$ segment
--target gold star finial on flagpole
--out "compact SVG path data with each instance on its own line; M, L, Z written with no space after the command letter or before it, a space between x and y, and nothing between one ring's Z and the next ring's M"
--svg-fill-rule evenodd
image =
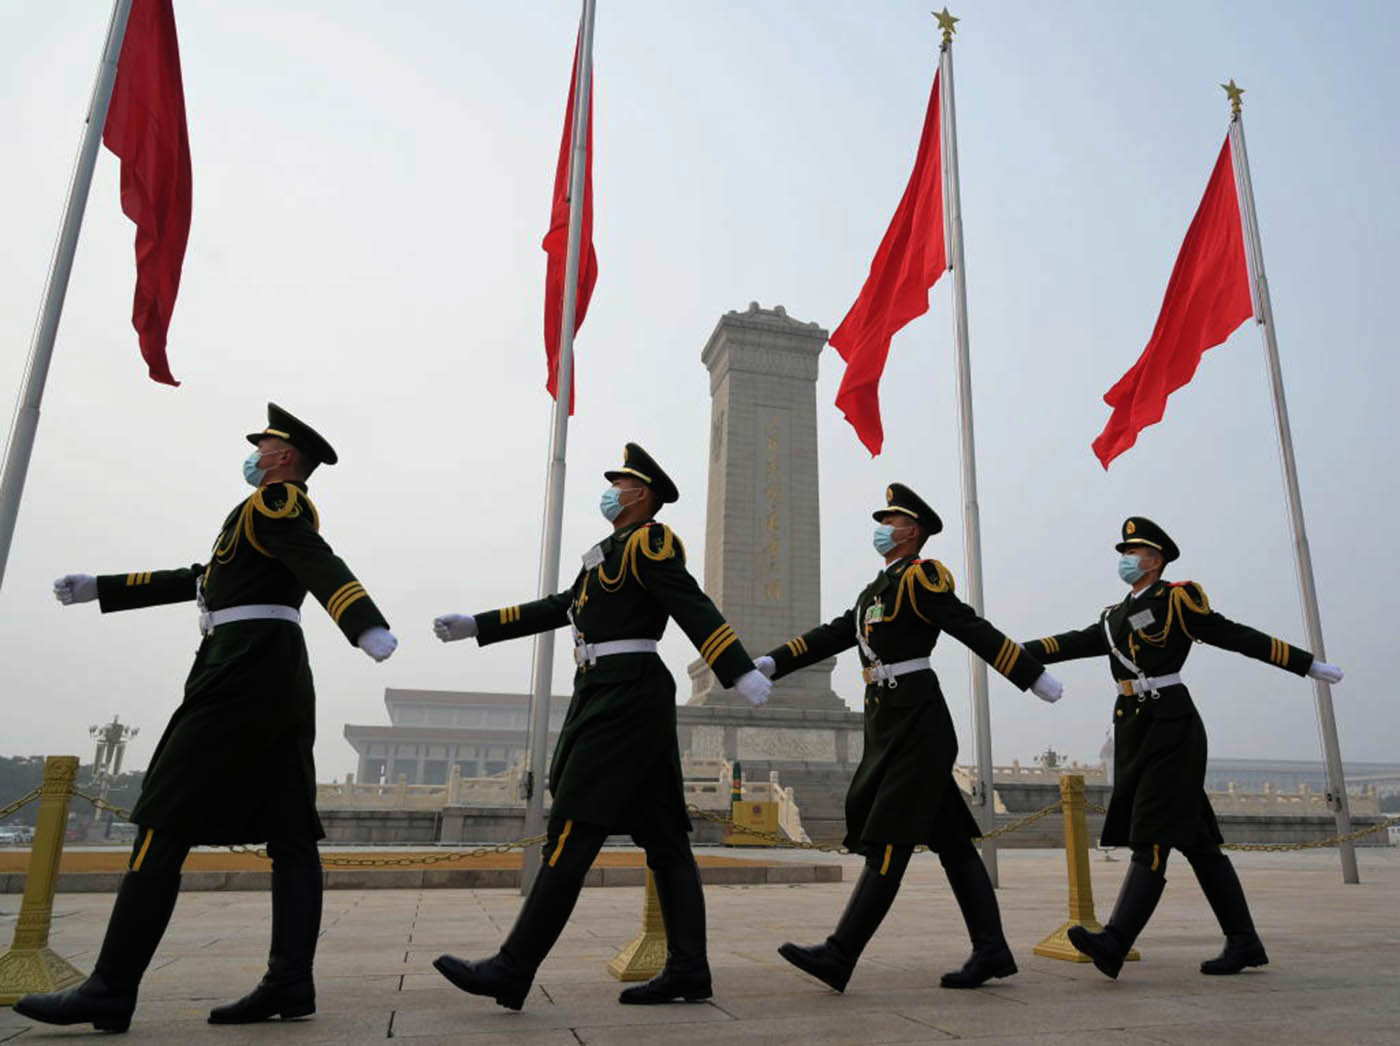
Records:
M1220 85L1224 90L1228 96L1231 108L1232 116L1238 117L1242 109L1242 96L1245 92L1243 88L1239 87L1232 78L1228 83Z
M959 19L951 15L945 5L943 11L933 13L938 23L938 27L942 32L942 40L944 44L950 43L956 31L955 24Z

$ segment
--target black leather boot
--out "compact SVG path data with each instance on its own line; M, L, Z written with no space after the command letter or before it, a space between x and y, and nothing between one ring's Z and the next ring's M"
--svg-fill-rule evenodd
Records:
M1149 920L1162 895L1166 878L1135 862L1130 865L1108 924L1102 933L1092 933L1082 926L1070 927L1067 937L1077 950L1091 958L1096 968L1110 978L1116 979L1133 944Z
M950 866L945 865L945 872L965 922L973 947L972 954L959 970L945 973L939 982L943 988L964 989L978 988L989 979L1009 977L1017 972L1017 966L1005 939L994 889L981 858L973 855Z
M694 1002L709 999L713 994L711 976L707 961L705 903L699 872L693 858L688 861L652 870L667 937L667 960L661 974L644 984L623 990L619 996L619 1003L631 1005L655 1005L679 1001Z
M265 1021L278 1017L285 1020L312 1016L315 1011L315 991L312 971L314 956L321 925L323 884L321 868L306 866L279 868L274 864L272 875L272 937L267 972L252 992L235 1002L214 1008L207 1017L210 1024L241 1024Z
M545 861L539 871L510 933L498 953L484 960L466 960L447 954L442 955L432 964L446 979L465 992L490 997L502 1007L519 1011L531 988L536 971L560 935L577 901L587 871L606 833L601 833L594 844L563 852L564 860L554 867Z
M1256 932L1243 889L1232 863L1225 854L1216 849L1204 852L1191 852L1186 855L1226 938L1224 949L1217 957L1201 962L1200 972L1207 975L1234 975L1249 967L1260 967L1268 964L1268 956Z
M898 891L912 848L904 847L894 854L884 874L868 863L863 867L861 875L833 934L821 944L808 947L786 942L777 950L782 958L839 992L843 992L853 972L857 960L888 912Z
M91 1024L100 1031L127 1032L137 1000L139 983L166 928L178 896L180 874L146 871L128 873L124 876L93 973L83 983L63 991L23 996L14 1006L15 1012L34 1020L56 1025Z

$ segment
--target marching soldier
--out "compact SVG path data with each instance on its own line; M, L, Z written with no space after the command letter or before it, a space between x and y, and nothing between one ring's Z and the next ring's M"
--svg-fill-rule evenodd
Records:
M70 573L54 583L55 596L65 605L97 600L103 613L196 600L203 636L179 706L156 748L131 818L139 830L93 973L81 984L65 991L25 996L14 1007L17 1013L51 1024L91 1023L101 1031L127 1031L136 1003L139 983L168 923L178 895L182 862L193 845L266 842L272 862L272 938L267 973L249 996L211 1010L210 1023L229 1024L308 1016L316 1010L312 966L321 917L322 873L316 841L325 835L315 809L315 697L298 608L310 590L352 643L380 662L398 645L367 591L320 535L319 514L307 494L307 479L320 464L336 464L337 454L317 432L274 404L268 404L268 427L246 437L255 447L243 464L244 479L256 490L227 515L206 565L98 576Z
M1141 516L1123 522L1118 574L1132 590L1122 602L1105 608L1089 627L1026 643L1026 650L1047 663L1106 655L1118 692L1113 718L1113 791L1101 838L1104 846L1131 846L1133 857L1109 922L1101 934L1075 926L1068 931L1071 942L1110 978L1116 978L1134 941L1147 924L1163 892L1168 854L1175 847L1187 858L1226 938L1222 953L1200 965L1203 974L1228 975L1269 962L1235 870L1220 846L1223 840L1204 788L1207 754L1206 730L1179 673L1194 642L1203 642L1252 657L1299 675L1339 682L1341 670L1288 643L1232 621L1213 610L1201 585L1193 581L1169 583L1161 580L1164 567L1179 558L1179 548L1160 526Z
M875 511L874 546L886 565L844 614L793 639L757 660L760 669L776 679L858 645L865 683L865 749L846 796L846 847L867 857L865 867L833 934L824 943L808 947L785 942L778 951L783 958L838 991L844 991L859 957L891 907L915 845L924 844L937 851L971 937L973 952L961 969L942 975L943 988L973 988L1018 971L1003 934L995 891L971 840L980 833L951 774L957 751L956 733L929 656L942 630L949 632L1022 690L1030 688L1045 701L1059 700L1061 688L1040 663L954 595L954 578L939 561L916 558L925 541L943 529L939 516L907 486L893 483L886 491L886 506Z
M738 637L687 570L681 539L653 518L660 507L678 500L676 485L640 446L627 443L622 466L603 474L609 482L599 505L614 532L584 555L581 570L569 590L530 603L469 615L448 614L434 620L434 632L445 642L475 636L481 646L571 625L577 667L572 698L548 774L552 804L541 868L506 940L493 957L473 962L443 954L433 966L465 992L488 996L504 1007L520 1010L538 968L566 924L592 862L609 834L626 831L643 848L655 881L667 935L667 961L661 974L645 984L622 991L620 1003L653 1004L707 999L713 994L706 952L704 899L698 870L690 846L677 739L674 680L655 651L668 619L674 619L721 681L755 704L766 702L772 684L756 670Z

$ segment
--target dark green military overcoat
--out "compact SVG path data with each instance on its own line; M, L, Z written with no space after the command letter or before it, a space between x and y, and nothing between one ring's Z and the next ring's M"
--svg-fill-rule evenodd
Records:
M928 668L897 677L893 685L873 683L866 687L864 752L846 796L846 848L867 854L883 846L927 844L935 850L951 839L976 837L980 831L951 775L959 743L936 673ZM775 679L859 645L857 627L866 639L859 658L867 669L871 663L866 647L885 665L929 656L943 630L961 641L1023 691L1043 673L1043 666L956 596L952 574L937 560L902 559L883 570L860 594L854 607L829 623L809 631L769 652L776 665Z
M1182 849L1224 841L1204 789L1208 736L1185 683L1160 688L1156 694L1133 694L1123 686L1139 677L1111 653L1109 641L1148 678L1179 674L1195 641L1203 642L1264 661L1303 676L1312 665L1313 655L1213 611L1202 587L1195 582L1169 583L1160 581L1104 610L1097 621L1085 628L1032 641L1025 648L1046 663L1108 655L1111 674L1119 690L1114 709L1114 779L1112 796L1101 839L1104 846L1165 844Z
M616 832L643 833L659 820L688 830L676 729L675 682L656 653L629 653L604 657L576 669L572 699L559 736L549 774L553 817L579 820ZM675 620L725 687L754 667L736 634L686 568L684 547L668 526L652 521L620 529L596 547L602 561L581 570L570 589L537 601L476 614L479 642L482 646L573 624L581 641L591 644L628 639L660 639L670 618Z
M131 820L195 844L230 844L324 835L315 808L315 694L301 627L293 622L252 620L222 624L201 641L180 703L156 747ZM364 588L319 534L319 517L301 482L269 484L255 491L226 517L207 566L100 576L97 589L103 613L194 600L199 596L209 612L252 603L299 607L310 590L353 644L367 628L388 626Z

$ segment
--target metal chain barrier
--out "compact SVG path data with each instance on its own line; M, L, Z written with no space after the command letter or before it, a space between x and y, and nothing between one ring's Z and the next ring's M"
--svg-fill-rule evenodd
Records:
M36 787L28 793L4 807L0 809L0 820L4 819L22 808L29 803L38 799L40 794L40 789Z
M1347 841L1353 841L1383 831L1400 824L1400 816L1388 818L1377 824L1341 835L1337 835L1317 840L1288 843L1223 843L1220 848L1224 850L1251 852L1285 852L1333 847ZM1086 809L1095 813L1107 814L1107 809L1100 805L1086 800L1085 805Z

